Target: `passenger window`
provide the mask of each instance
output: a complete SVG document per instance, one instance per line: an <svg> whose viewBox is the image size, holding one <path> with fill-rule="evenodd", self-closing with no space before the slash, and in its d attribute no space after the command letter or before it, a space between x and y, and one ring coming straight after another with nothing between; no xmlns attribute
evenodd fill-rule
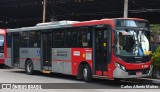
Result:
<svg viewBox="0 0 160 92"><path fill-rule="evenodd" d="M81 47L90 47L91 45L91 33L89 29L90 28L83 28L79 30L78 33L78 46Z"/></svg>
<svg viewBox="0 0 160 92"><path fill-rule="evenodd" d="M53 47L56 48L60 48L64 47L64 38L65 36L64 31L58 30L57 31L53 33Z"/></svg>
<svg viewBox="0 0 160 92"><path fill-rule="evenodd" d="M30 47L39 48L40 48L40 47L41 43L40 45L41 40L41 36L40 32L30 32Z"/></svg>
<svg viewBox="0 0 160 92"><path fill-rule="evenodd" d="M21 46L19 47L29 47L29 36L28 32L22 32L21 35L21 39L20 43L21 41Z"/></svg>

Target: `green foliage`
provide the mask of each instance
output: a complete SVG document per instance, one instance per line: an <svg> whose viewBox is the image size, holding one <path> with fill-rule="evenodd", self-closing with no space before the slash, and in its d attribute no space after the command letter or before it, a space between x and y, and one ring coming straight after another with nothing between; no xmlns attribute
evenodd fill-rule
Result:
<svg viewBox="0 0 160 92"><path fill-rule="evenodd" d="M155 52L152 54L153 66L155 69L160 69L160 46L158 46Z"/></svg>
<svg viewBox="0 0 160 92"><path fill-rule="evenodd" d="M151 30L152 32L156 32L156 33L160 34L160 24L151 24L150 27L151 25Z"/></svg>

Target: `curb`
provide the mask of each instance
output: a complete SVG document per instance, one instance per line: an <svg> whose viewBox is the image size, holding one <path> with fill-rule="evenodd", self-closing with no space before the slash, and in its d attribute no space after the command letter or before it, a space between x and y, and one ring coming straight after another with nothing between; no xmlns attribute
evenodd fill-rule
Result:
<svg viewBox="0 0 160 92"><path fill-rule="evenodd" d="M158 79L152 79L152 83L159 84L160 86L160 80Z"/></svg>
<svg viewBox="0 0 160 92"><path fill-rule="evenodd" d="M144 78L140 78L142 79L152 81L153 84L157 84L160 85L160 79L156 79Z"/></svg>

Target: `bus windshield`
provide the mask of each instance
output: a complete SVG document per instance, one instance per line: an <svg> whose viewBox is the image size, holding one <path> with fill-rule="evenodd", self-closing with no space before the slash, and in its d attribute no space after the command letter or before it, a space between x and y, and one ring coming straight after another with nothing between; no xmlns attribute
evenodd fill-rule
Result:
<svg viewBox="0 0 160 92"><path fill-rule="evenodd" d="M2 35L0 35L0 53L3 53L4 51L4 36Z"/></svg>
<svg viewBox="0 0 160 92"><path fill-rule="evenodd" d="M140 31L136 30L128 29L127 31L125 30L116 30L117 33L116 38L117 39L115 48L115 52L117 55L124 56L146 56L151 54L150 47L150 33L149 31L139 30Z"/></svg>

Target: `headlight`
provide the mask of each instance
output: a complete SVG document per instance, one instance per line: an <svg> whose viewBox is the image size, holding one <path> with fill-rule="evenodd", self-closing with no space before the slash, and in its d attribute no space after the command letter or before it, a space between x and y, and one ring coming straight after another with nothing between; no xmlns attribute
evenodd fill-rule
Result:
<svg viewBox="0 0 160 92"><path fill-rule="evenodd" d="M119 68L124 71L126 71L126 68L122 65L118 63L115 62L115 65Z"/></svg>
<svg viewBox="0 0 160 92"><path fill-rule="evenodd" d="M116 63L115 64L119 69L121 67L120 64Z"/></svg>
<svg viewBox="0 0 160 92"><path fill-rule="evenodd" d="M125 67L121 65L121 69L125 71L126 71Z"/></svg>

